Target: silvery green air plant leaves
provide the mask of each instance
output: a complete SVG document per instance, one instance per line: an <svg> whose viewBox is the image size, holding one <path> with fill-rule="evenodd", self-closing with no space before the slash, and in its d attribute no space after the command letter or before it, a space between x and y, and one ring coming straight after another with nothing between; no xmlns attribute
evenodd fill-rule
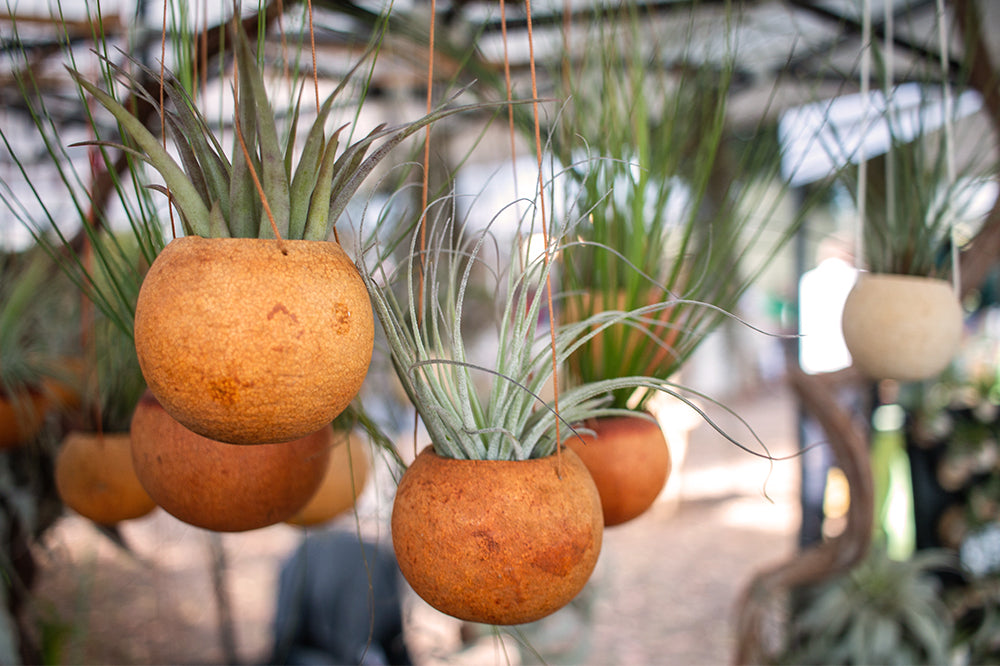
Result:
<svg viewBox="0 0 1000 666"><path fill-rule="evenodd" d="M361 270L385 334L397 375L427 430L436 452L445 457L476 460L523 460L548 456L554 452L558 441L573 437L588 419L631 413L610 403L614 390L638 388L665 392L690 405L733 444L748 449L716 426L690 398L713 402L711 398L660 378L640 376L628 376L581 384L559 392L558 411L553 400L544 399L554 368L563 366L570 355L611 325L636 325L681 301L672 297L631 311L603 311L578 322L556 324L554 345L546 325L538 325L546 306L545 287L554 264L540 255L522 264L517 259L522 248L515 246L504 265L497 266L483 258L495 240L489 228L472 232L450 220L427 223L425 250L418 247L419 232L412 235L408 254L393 274L386 269L387 242L378 247L375 270ZM489 368L470 361L463 325L464 311L473 276L486 273L496 282L483 287L496 297L495 335L496 357ZM555 238L549 253L551 258L573 233L570 225L562 229L562 238Z"/></svg>
<svg viewBox="0 0 1000 666"><path fill-rule="evenodd" d="M163 107L145 91L134 76L111 64L132 92L159 108L179 156L180 164L163 147L160 142L123 104L70 68L73 79L111 113L139 149L131 151L158 170L182 218L185 234L207 237L274 237L274 228L282 238L297 240L328 240L334 224L367 175L397 145L428 124L448 115L473 107L450 107L453 97L435 111L411 123L395 127L379 126L338 153L341 127L328 135L325 126L334 102L361 64L375 53L375 46L370 48L323 103L309 133L297 165L291 164L300 106L292 112L291 129L284 145L280 144L277 125L260 70L245 33L238 27L233 31L236 57L236 122L246 153L237 138L230 158L187 92L169 71L163 80L166 103Z"/></svg>

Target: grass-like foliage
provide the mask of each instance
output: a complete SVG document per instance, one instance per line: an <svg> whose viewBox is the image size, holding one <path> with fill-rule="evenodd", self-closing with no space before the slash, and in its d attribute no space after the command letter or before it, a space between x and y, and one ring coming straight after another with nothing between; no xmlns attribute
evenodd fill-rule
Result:
<svg viewBox="0 0 1000 666"><path fill-rule="evenodd" d="M572 382L587 383L619 376L644 375L666 378L672 376L757 278L799 226L808 205L784 217L777 214L789 189L779 177L780 148L762 114L759 125L741 130L750 139L738 141L726 115L736 54L723 54L712 62L668 66L662 54L664 46L643 38L641 10L632 7L611 20L596 22L586 39L599 46L561 78L567 101L551 134L553 150L567 170L567 205L583 219L574 231L580 241L564 249L562 283L566 295L566 316L579 321L607 309L633 311L671 298L677 302L627 326L615 326L584 344L568 365ZM641 407L649 395L622 390L614 392L614 405ZM713 304L718 310L695 304Z"/></svg>

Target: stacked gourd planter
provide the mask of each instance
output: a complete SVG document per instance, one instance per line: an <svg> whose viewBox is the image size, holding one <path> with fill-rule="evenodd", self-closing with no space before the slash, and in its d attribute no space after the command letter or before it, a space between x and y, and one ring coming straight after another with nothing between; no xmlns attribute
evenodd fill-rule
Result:
<svg viewBox="0 0 1000 666"><path fill-rule="evenodd" d="M151 396L140 404L133 419L131 445L136 471L149 494L169 511L187 521L216 530L247 529L291 518L319 488L332 447L329 424L355 398L365 378L373 351L374 319L367 290L355 265L333 237L333 225L362 180L393 147L435 119L456 110L441 111L399 128L379 128L338 152L340 131L328 136L325 127L335 98L349 78L322 104L295 165L295 122L283 146L256 57L237 18L231 34L237 71L236 143L228 156L182 86L169 75L163 79L168 104L159 109L177 148L180 164L124 105L73 71L79 85L109 111L162 178L178 213L186 235L173 239L151 265L139 291L134 320L134 347ZM235 503L238 486L252 495L273 496L270 508ZM123 74L135 95L145 96L141 83ZM232 505L203 516L194 512L226 502ZM294 481L294 502L285 481Z"/></svg>

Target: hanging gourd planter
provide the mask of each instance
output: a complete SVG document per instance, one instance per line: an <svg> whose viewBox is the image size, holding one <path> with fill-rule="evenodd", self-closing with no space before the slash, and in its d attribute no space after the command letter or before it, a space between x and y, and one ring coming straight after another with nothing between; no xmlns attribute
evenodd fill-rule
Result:
<svg viewBox="0 0 1000 666"><path fill-rule="evenodd" d="M12 395L6 395L0 389L0 450L16 448L33 439L41 431L49 405L49 401L45 395L38 391L27 389Z"/></svg>
<svg viewBox="0 0 1000 666"><path fill-rule="evenodd" d="M246 239L210 239L186 237L173 240L155 260L142 284L135 315L135 349L149 388L168 412L188 428L211 439L241 444L282 442L303 437L330 423L356 395L367 373L373 347L374 329L370 301L356 268L338 244L329 242Z"/></svg>
<svg viewBox="0 0 1000 666"><path fill-rule="evenodd" d="M334 430L334 445L330 453L326 472L319 487L306 505L284 522L303 527L310 527L327 523L354 507L357 498L365 487L368 479L370 462L366 446L355 434Z"/></svg>
<svg viewBox="0 0 1000 666"><path fill-rule="evenodd" d="M156 508L156 504L140 483L132 462L130 438L129 433L113 433L109 434L75 431L65 437L55 459L54 477L58 493L64 504L77 513L99 524L110 525L147 515Z"/></svg>
<svg viewBox="0 0 1000 666"><path fill-rule="evenodd" d="M856 367L873 379L893 379L901 381L917 381L933 377L945 369L956 353L961 342L963 326L962 308L951 283L937 278L903 275L862 273L847 298L842 317L844 339Z"/></svg>
<svg viewBox="0 0 1000 666"><path fill-rule="evenodd" d="M146 394L136 407L131 426L131 452L135 471L144 488L158 505L183 522L214 531L233 532L252 530L284 521L305 505L317 490L324 476L333 439L329 425L306 437L284 443L241 446L208 439L186 428L166 412L151 394Z"/></svg>
<svg viewBox="0 0 1000 666"><path fill-rule="evenodd" d="M228 155L190 95L171 73L160 77L166 103L157 106L180 156L180 165L129 108L73 70L75 82L113 115L139 152L159 173L165 184L150 187L168 193L186 234L170 242L153 263L143 283L135 311L135 345L148 388L175 419L206 438L240 444L275 443L303 437L332 421L356 394L365 378L372 354L374 325L371 306L356 267L335 241L335 223L367 175L401 141L437 119L461 109L444 108L407 125L391 128L380 127L338 151L340 129L327 136L326 126L334 100L375 47L371 48L322 104L300 150L295 140L299 106L288 110L288 141L283 141L256 56L237 16L231 32L236 68L234 91L236 142ZM114 66L135 97L149 99L142 82Z"/></svg>
<svg viewBox="0 0 1000 666"><path fill-rule="evenodd" d="M634 416L605 417L585 422L585 428L593 432L580 431L579 436L567 438L566 445L578 455L591 474L599 491L605 527L618 525L636 518L651 507L663 489L671 471L671 459L669 449L662 430L656 421L638 414Z"/></svg>
<svg viewBox="0 0 1000 666"><path fill-rule="evenodd" d="M461 460L441 457L429 447L419 454L400 480L391 518L393 544L402 574L420 597L442 612L466 621L503 625L533 622L564 606L578 594L588 580L596 564L602 542L603 522L599 495L587 469L576 455L567 449L561 455L523 461L495 460Z"/></svg>

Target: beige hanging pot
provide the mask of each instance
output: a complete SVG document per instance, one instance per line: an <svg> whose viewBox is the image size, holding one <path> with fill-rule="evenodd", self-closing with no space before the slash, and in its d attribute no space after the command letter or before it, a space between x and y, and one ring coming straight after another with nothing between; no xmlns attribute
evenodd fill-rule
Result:
<svg viewBox="0 0 1000 666"><path fill-rule="evenodd" d="M947 367L956 354L962 339L963 315L961 306L951 283L942 279L905 275L862 273L847 298L842 317L844 339L856 367L873 379L892 379L902 381L918 381L936 376Z"/></svg>

